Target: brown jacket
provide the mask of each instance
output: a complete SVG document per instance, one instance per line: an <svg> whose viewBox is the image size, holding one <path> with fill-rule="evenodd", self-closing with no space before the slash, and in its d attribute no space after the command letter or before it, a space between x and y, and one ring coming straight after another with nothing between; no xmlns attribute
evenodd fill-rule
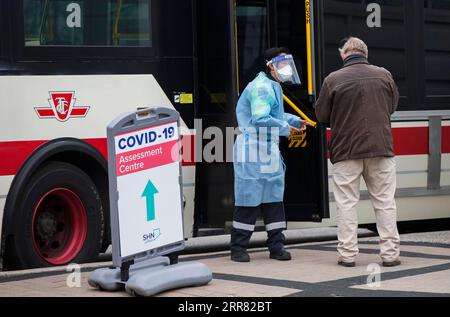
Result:
<svg viewBox="0 0 450 317"><path fill-rule="evenodd" d="M390 72L383 68L370 65L365 57L358 55L353 55L345 60L343 69L330 74L325 80L319 98L316 104L316 114L319 121L331 127L330 154L332 164L342 161L379 157L393 157L394 153L390 117L397 109L399 98L398 89Z"/></svg>

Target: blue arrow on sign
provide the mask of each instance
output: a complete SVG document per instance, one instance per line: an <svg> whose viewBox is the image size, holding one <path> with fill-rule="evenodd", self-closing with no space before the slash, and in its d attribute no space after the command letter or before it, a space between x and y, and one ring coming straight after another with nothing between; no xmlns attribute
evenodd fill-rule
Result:
<svg viewBox="0 0 450 317"><path fill-rule="evenodd" d="M143 193L141 197L145 197L146 199L147 213L147 221L153 221L156 219L155 212L155 194L159 193L153 183L149 180Z"/></svg>

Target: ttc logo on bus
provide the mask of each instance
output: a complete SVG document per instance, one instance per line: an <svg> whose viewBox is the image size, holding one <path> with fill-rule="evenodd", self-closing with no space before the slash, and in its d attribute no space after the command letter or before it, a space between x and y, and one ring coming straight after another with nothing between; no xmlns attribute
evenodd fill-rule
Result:
<svg viewBox="0 0 450 317"><path fill-rule="evenodd" d="M75 92L49 92L51 98L47 100L50 106L51 107L35 107L35 110L40 119L56 119L61 122L65 122L72 118L85 118L90 109L90 106L76 106Z"/></svg>

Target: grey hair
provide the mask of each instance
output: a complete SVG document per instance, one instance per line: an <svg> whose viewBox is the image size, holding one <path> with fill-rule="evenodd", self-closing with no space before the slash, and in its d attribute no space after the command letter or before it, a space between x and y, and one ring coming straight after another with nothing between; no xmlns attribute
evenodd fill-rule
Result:
<svg viewBox="0 0 450 317"><path fill-rule="evenodd" d="M350 37L342 48L338 50L343 54L348 55L355 54L364 55L367 59L368 57L368 48L366 44L361 39L354 37Z"/></svg>

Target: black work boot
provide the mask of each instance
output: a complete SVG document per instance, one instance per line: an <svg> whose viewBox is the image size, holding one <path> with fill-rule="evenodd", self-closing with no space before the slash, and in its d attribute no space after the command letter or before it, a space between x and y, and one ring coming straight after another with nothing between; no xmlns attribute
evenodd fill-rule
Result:
<svg viewBox="0 0 450 317"><path fill-rule="evenodd" d="M245 263L246 262L250 262L250 257L248 253L246 252L242 252L238 253L231 253L231 260L235 262Z"/></svg>
<svg viewBox="0 0 450 317"><path fill-rule="evenodd" d="M270 259L273 259L281 261L289 261L292 259L291 254L287 251L283 249L283 250L280 251L276 253L270 253Z"/></svg>

